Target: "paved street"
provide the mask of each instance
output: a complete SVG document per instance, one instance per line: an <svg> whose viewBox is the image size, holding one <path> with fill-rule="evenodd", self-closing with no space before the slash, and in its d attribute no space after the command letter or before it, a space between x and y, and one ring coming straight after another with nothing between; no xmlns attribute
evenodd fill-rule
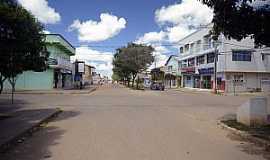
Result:
<svg viewBox="0 0 270 160"><path fill-rule="evenodd" d="M16 102L18 107L33 107L37 106L46 108L55 107L59 107L63 109L63 113L46 127L5 155L1 155L1 160L88 160L198 160L260 160L267 156L261 149L256 147L251 144L238 140L236 137L228 136L228 132L221 129L217 126L217 119L226 114L234 113L237 107L248 99L245 97L217 96L206 93L185 93L177 91L167 91L163 92L149 91L134 91L120 86L112 85L107 85L90 94L74 95L16 95Z"/></svg>

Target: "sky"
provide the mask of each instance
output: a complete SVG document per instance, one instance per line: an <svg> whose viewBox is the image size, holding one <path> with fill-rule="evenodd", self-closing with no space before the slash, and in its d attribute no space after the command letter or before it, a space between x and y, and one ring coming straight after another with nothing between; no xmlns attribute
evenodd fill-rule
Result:
<svg viewBox="0 0 270 160"><path fill-rule="evenodd" d="M57 33L63 35L76 49L76 55L72 59L84 60L87 64L95 66L97 71L103 75L111 76L112 72L112 60L115 49L125 45L129 42L140 43L151 45L155 48L154 54L156 58L156 67L164 65L167 59L171 55L178 54L178 46L175 44L184 37L195 31L196 26L207 24L211 22L213 15L212 10L207 7L196 0L179 0L181 1L171 0L93 0L19 0L17 1L35 16L40 22L44 24L45 28L44 32L49 33ZM164 44L173 44L173 46L164 46Z"/></svg>

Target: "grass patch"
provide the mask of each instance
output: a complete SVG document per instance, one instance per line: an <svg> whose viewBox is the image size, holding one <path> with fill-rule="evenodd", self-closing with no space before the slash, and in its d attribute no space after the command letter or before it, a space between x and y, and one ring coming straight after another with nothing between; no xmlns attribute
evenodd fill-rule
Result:
<svg viewBox="0 0 270 160"><path fill-rule="evenodd" d="M221 121L221 122L228 126L232 128L234 128L241 131L244 131L250 134L255 137L261 138L266 140L270 140L270 125L261 126L251 127L245 125L240 123L235 120L225 120Z"/></svg>

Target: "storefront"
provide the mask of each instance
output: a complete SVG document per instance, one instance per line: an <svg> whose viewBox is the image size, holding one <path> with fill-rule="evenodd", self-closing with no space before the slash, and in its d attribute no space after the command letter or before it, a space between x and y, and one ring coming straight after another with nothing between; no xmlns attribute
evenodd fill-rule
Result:
<svg viewBox="0 0 270 160"><path fill-rule="evenodd" d="M182 87L195 88L196 85L196 87L198 86L197 82L198 84L198 76L199 75L195 74L195 67L184 67L186 68L181 68L182 80Z"/></svg>
<svg viewBox="0 0 270 160"><path fill-rule="evenodd" d="M47 34L45 42L47 50L49 53L49 57L47 62L48 66L49 66L47 70L42 72L26 71L19 75L17 81L16 86L16 90L49 90L55 88L68 88L72 87L72 64L70 61L70 56L75 56L75 48L66 40L62 36L58 34ZM12 87L6 82L4 88L6 90L8 90Z"/></svg>
<svg viewBox="0 0 270 160"><path fill-rule="evenodd" d="M199 74L201 78L199 79L201 80L200 83L200 88L205 89L212 89L213 87L213 83L212 78L214 74L214 68L212 67L208 68L204 68L198 69Z"/></svg>

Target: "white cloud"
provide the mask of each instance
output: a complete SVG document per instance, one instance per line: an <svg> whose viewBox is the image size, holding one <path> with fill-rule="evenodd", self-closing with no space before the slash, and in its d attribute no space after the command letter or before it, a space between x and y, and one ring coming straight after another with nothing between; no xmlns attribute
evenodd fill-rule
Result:
<svg viewBox="0 0 270 160"><path fill-rule="evenodd" d="M52 33L48 30L43 30L43 34L50 34Z"/></svg>
<svg viewBox="0 0 270 160"><path fill-rule="evenodd" d="M113 66L112 65L113 53L109 52L104 52L92 49L89 47L85 46L81 46L81 47L76 48L76 55L72 57L71 57L73 61L77 60L81 60L87 62L85 63L93 66L96 67L96 71L102 74L110 77L112 74L112 70Z"/></svg>
<svg viewBox="0 0 270 160"><path fill-rule="evenodd" d="M206 24L212 21L213 13L211 9L197 0L183 0L181 3L168 6L168 7L163 6L161 9L156 10L155 14L156 22L162 25L168 23L174 24L189 25L195 25Z"/></svg>
<svg viewBox="0 0 270 160"><path fill-rule="evenodd" d="M73 31L74 30L78 32L78 37L80 41L87 42L94 42L103 41L113 37L120 33L120 31L126 27L126 20L123 18L119 18L113 15L106 13L102 13L100 16L100 22L90 20L83 22L79 20L74 20L73 24L69 27L69 31Z"/></svg>
<svg viewBox="0 0 270 160"><path fill-rule="evenodd" d="M168 58L169 57L165 54L167 54L171 51L169 49L163 46L156 44L151 45L155 48L155 52L154 50L153 55L155 57L155 61L154 62L150 67L150 69L157 67L159 67L163 66L166 62Z"/></svg>
<svg viewBox="0 0 270 160"><path fill-rule="evenodd" d="M166 37L166 33L162 31L160 32L150 32L146 33L141 37L138 38L135 43L144 43L148 44L149 43L160 42Z"/></svg>
<svg viewBox="0 0 270 160"><path fill-rule="evenodd" d="M168 38L169 42L175 43L176 42L177 42L189 34L195 31L195 30L187 28L187 26L178 25L173 27L168 27L167 30Z"/></svg>
<svg viewBox="0 0 270 160"><path fill-rule="evenodd" d="M41 22L45 24L54 24L60 21L61 19L61 18L60 14L56 12L54 8L50 7L47 0L18 0L18 1L23 7L29 11Z"/></svg>

